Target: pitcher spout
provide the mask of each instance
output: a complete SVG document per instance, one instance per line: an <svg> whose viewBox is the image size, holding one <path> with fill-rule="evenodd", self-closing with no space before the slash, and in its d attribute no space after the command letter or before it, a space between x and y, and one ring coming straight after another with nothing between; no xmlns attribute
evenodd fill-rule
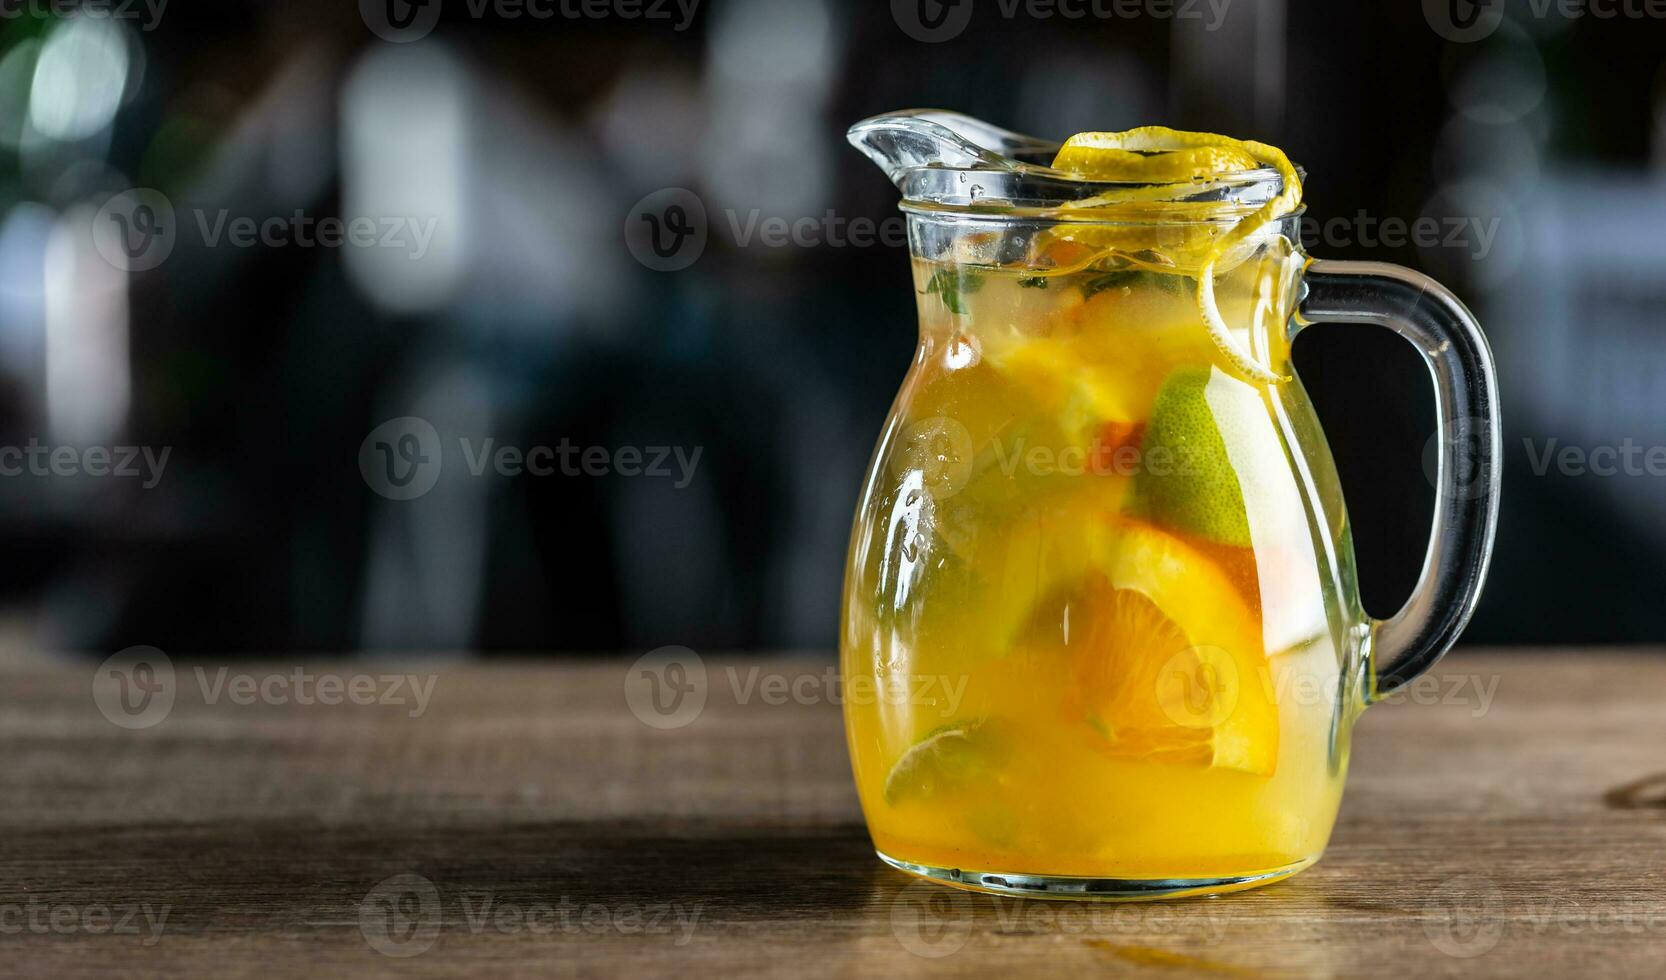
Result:
<svg viewBox="0 0 1666 980"><path fill-rule="evenodd" d="M899 188L908 172L929 166L960 170L1016 171L1028 165L1047 166L1061 147L1059 143L1015 133L960 113L928 109L911 109L873 116L852 126L847 135L849 142L876 163Z"/></svg>

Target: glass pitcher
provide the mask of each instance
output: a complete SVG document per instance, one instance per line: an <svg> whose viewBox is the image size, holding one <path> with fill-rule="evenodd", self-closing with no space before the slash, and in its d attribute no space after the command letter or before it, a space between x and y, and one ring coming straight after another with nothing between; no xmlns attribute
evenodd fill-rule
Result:
<svg viewBox="0 0 1666 980"><path fill-rule="evenodd" d="M1115 206L1089 208L1108 186L1049 168L1058 146L944 111L906 111L865 120L849 139L887 172L905 198L920 340L867 472L851 536L840 625L846 731L861 803L879 857L903 871L975 890L1043 897L1142 898L1226 892L1279 880L1312 865L1325 848L1340 802L1352 726L1361 711L1433 665L1468 622L1485 576L1497 519L1499 427L1491 351L1469 311L1438 283L1395 265L1310 260L1301 250L1297 212L1259 231L1214 265L1215 302L1235 344L1267 372L1252 378L1206 331L1197 299L1201 249L1282 189L1278 172L1258 169L1172 185L1118 186ZM1316 320L1385 324L1414 342L1433 373L1441 423L1433 536L1413 597L1392 620L1373 621L1359 605L1349 524L1331 454L1289 356L1293 335Z"/></svg>

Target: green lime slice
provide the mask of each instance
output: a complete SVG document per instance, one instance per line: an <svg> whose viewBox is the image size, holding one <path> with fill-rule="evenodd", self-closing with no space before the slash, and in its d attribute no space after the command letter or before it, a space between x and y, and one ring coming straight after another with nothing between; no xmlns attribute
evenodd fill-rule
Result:
<svg viewBox="0 0 1666 980"><path fill-rule="evenodd" d="M893 766L885 781L884 796L888 804L895 805L968 789L987 777L1005 754L1004 740L989 726L980 721L951 723L928 733L903 754Z"/></svg>
<svg viewBox="0 0 1666 980"><path fill-rule="evenodd" d="M1241 484L1227 452L1220 421L1205 394L1212 375L1209 368L1186 368L1176 371L1164 383L1155 400L1142 445L1142 464L1131 489L1129 513L1158 525L1228 546L1248 547L1251 543Z"/></svg>

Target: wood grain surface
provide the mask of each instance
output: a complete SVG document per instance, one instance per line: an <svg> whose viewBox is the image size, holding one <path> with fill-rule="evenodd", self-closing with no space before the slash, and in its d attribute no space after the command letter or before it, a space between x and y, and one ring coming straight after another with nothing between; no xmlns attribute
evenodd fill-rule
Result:
<svg viewBox="0 0 1666 980"><path fill-rule="evenodd" d="M1404 703L1373 707L1361 721L1344 809L1327 855L1317 867L1279 886L1206 900L1110 905L996 899L916 883L874 859L852 788L834 688L823 660L705 657L704 701L667 718L631 708L629 662L479 664L432 660L207 667L172 661L168 675L12 660L0 667L0 973L36 977L101 974L328 975L941 975L1099 972L1136 975L1666 975L1666 653L1567 651L1455 653ZM110 706L122 677L154 695L143 712ZM341 704L317 703L339 685Z"/></svg>

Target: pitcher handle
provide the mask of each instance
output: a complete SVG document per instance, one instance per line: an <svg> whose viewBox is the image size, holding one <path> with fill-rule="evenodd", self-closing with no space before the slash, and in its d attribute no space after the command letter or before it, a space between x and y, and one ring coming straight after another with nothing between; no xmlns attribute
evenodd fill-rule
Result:
<svg viewBox="0 0 1666 980"><path fill-rule="evenodd" d="M1433 376L1438 411L1433 528L1418 581L1410 598L1391 619L1371 623L1372 682L1366 703L1382 699L1430 668L1453 645L1474 612L1488 569L1496 531L1500 483L1501 434L1496 375L1490 348L1472 313L1445 287L1416 271L1385 263L1312 260L1306 270L1304 295L1292 327L1295 331L1315 322L1355 322L1389 326L1418 347Z"/></svg>

